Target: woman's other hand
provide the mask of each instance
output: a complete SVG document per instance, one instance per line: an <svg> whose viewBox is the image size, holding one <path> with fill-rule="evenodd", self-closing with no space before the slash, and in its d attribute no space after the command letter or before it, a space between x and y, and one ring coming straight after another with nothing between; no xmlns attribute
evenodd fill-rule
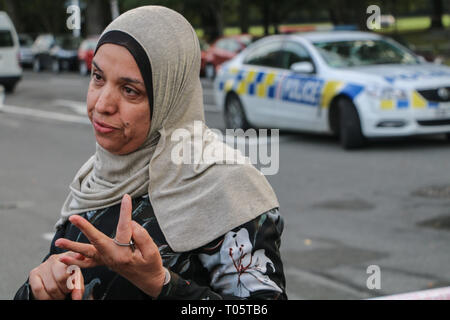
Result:
<svg viewBox="0 0 450 320"><path fill-rule="evenodd" d="M132 206L131 197L126 194L122 200L119 220L116 232L116 240L121 243L129 243L131 238L133 238L135 246L134 252L130 247L122 247L114 243L112 239L98 230L84 218L78 215L74 215L69 218L70 222L77 226L89 240L91 244L80 243L61 238L56 241L55 245L61 248L80 253L82 256L77 257L68 255L60 257L60 261L67 265L76 265L82 268L88 268L101 265L105 265L125 278L151 297L157 297L161 291L164 282L165 274L158 248L146 230L132 219Z"/></svg>
<svg viewBox="0 0 450 320"><path fill-rule="evenodd" d="M69 267L59 260L63 257L70 257L74 259L82 258L79 254L72 252L68 252L60 254L52 255L44 262L30 272L29 277L29 282L33 295L36 300L62 300L66 298L67 294L71 293L72 300L81 300L84 293L84 280L80 269L78 268Z"/></svg>

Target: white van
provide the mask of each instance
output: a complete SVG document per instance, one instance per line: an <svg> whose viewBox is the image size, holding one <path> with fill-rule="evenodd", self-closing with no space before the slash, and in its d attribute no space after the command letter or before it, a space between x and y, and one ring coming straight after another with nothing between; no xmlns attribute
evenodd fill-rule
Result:
<svg viewBox="0 0 450 320"><path fill-rule="evenodd" d="M4 85L6 92L12 92L14 89L17 83L22 77L22 69L19 62L19 40L14 26L8 15L4 12L0 11L0 85Z"/></svg>

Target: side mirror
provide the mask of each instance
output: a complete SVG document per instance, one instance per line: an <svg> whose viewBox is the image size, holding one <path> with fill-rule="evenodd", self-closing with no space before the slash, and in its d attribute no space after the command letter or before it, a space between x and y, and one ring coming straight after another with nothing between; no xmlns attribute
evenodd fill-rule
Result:
<svg viewBox="0 0 450 320"><path fill-rule="evenodd" d="M313 73L314 71L314 67L312 63L310 62L296 62L291 65L290 70L297 73Z"/></svg>

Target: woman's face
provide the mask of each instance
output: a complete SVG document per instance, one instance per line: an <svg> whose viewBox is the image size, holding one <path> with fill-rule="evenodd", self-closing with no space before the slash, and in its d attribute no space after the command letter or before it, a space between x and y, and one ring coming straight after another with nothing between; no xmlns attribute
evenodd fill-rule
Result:
<svg viewBox="0 0 450 320"><path fill-rule="evenodd" d="M105 149L114 154L121 155L131 153L140 147L146 139L150 128L150 108L145 85L138 67L133 57L126 48L113 44L103 44L98 50L93 60L91 79L87 95L87 111L89 119L93 125L97 142Z"/></svg>

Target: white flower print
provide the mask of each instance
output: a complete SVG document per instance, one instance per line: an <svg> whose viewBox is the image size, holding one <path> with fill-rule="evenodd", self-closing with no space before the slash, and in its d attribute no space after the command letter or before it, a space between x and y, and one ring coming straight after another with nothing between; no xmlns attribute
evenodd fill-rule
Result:
<svg viewBox="0 0 450 320"><path fill-rule="evenodd" d="M213 289L226 294L231 294L244 298L250 296L250 293L261 290L269 290L276 291L281 293L282 291L266 274L268 267L275 271L273 262L265 255L264 249L257 250L252 254L253 247L250 241L247 229L243 228L236 232L230 232L226 234L220 251L214 255L200 254L199 257L205 267L212 273L211 286Z"/></svg>

